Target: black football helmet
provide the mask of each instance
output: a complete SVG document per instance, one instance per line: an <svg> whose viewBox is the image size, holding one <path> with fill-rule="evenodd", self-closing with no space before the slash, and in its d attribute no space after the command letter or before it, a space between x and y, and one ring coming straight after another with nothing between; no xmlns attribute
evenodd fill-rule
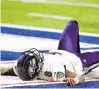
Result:
<svg viewBox="0 0 99 89"><path fill-rule="evenodd" d="M37 49L33 48L31 48L31 49L24 52L22 54L17 63L17 68L16 66L18 75L20 78L21 79L25 81L33 79L37 77L38 77L40 71L41 71L43 64L44 58L43 53L38 51Z"/></svg>

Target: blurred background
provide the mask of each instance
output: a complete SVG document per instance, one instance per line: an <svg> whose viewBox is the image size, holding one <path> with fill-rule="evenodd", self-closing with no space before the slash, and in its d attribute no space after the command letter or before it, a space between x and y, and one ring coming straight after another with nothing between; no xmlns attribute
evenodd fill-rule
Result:
<svg viewBox="0 0 99 89"><path fill-rule="evenodd" d="M78 21L80 26L80 32L94 33L98 33L99 35L99 0L1 0L1 23L15 24L20 25L30 26L43 27L49 28L62 29L62 31L64 27L69 20L74 19Z"/></svg>

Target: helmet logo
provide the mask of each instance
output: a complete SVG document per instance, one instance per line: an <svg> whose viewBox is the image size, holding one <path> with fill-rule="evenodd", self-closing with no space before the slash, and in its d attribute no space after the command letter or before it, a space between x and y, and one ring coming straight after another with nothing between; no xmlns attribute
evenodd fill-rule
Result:
<svg viewBox="0 0 99 89"><path fill-rule="evenodd" d="M33 76L37 67L36 65L36 61L34 57L31 61L30 59L30 64L28 68L29 74L31 77Z"/></svg>

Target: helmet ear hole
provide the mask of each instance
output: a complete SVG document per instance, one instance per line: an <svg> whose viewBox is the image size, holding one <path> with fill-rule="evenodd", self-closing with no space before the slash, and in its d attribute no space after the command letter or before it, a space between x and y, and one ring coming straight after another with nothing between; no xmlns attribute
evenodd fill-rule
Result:
<svg viewBox="0 0 99 89"><path fill-rule="evenodd" d="M28 81L28 80L34 79L35 76L37 72L37 61L36 61L36 58L34 56L24 55L28 57L24 57L18 60L18 63L17 63L17 72L18 72L18 75L20 77L20 79L22 79L23 81ZM24 59L24 58L26 58ZM35 66L34 66L35 65ZM35 68L34 68L35 67Z"/></svg>

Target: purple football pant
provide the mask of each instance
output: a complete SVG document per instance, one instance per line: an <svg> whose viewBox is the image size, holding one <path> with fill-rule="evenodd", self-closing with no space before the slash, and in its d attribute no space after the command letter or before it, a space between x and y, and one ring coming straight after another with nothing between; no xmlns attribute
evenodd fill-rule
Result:
<svg viewBox="0 0 99 89"><path fill-rule="evenodd" d="M80 53L79 37L79 26L77 21L73 20L71 20L67 25L64 30L59 41L58 50L65 50L73 53L80 57L81 60L84 67L88 67L94 64L99 62L99 51L95 52L90 52Z"/></svg>

